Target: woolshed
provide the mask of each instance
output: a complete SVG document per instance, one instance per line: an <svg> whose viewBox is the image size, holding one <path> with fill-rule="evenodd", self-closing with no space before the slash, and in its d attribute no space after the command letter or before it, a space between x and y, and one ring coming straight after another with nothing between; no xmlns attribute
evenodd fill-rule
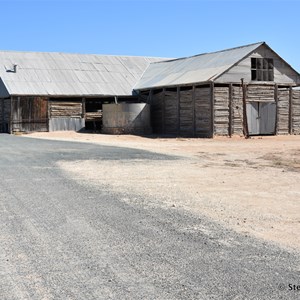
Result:
<svg viewBox="0 0 300 300"><path fill-rule="evenodd" d="M56 53L0 51L0 132L20 132L66 130L95 129L101 125L102 113L102 107L103 103L138 102L137 96L132 96L132 89L150 63L161 60L160 58L116 56L91 55Z"/></svg>
<svg viewBox="0 0 300 300"><path fill-rule="evenodd" d="M300 134L300 90L292 88L300 85L300 74L295 70L265 43L261 42L236 48L167 61L151 63L143 75L140 81L135 85L134 90L141 100L152 105L151 120L154 132L160 134L193 137L212 137L216 135L226 136L237 135L264 135L287 134Z"/></svg>

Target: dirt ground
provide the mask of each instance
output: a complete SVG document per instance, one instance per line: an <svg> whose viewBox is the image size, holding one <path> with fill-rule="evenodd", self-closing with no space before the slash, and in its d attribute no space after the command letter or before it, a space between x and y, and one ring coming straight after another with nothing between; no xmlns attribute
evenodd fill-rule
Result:
<svg viewBox="0 0 300 300"><path fill-rule="evenodd" d="M158 153L179 156L179 160L165 160L149 161L139 160L97 161L93 160L69 162L61 160L58 165L63 171L76 180L84 180L96 185L103 184L110 186L117 191L136 194L143 193L151 199L146 205L188 210L193 213L205 215L224 226L245 235L251 235L278 244L282 247L300 251L300 136L255 137L247 140L239 137L229 138L199 139L169 138L149 138L126 135L119 136L68 132L54 132L50 133L34 133L25 135L29 137L64 140L93 143L104 145L141 149ZM140 199L128 197L124 195L122 200L133 206ZM190 228L186 230L206 230L203 228Z"/></svg>

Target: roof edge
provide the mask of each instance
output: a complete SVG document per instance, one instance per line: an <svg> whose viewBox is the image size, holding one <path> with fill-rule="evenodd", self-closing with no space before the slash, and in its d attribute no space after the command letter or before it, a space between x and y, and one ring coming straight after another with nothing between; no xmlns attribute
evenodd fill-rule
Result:
<svg viewBox="0 0 300 300"><path fill-rule="evenodd" d="M260 45L265 44L264 40L263 42L261 42L253 43L241 46L239 46L231 48L221 50L210 52L203 53L190 56L183 57L174 59L170 59L156 62L152 62L151 64L157 64L161 63L170 62L187 59L190 58L198 57L199 56L213 54L222 52L231 51L237 49L245 48L246 47L253 46L257 44L257 47L262 46Z"/></svg>
<svg viewBox="0 0 300 300"><path fill-rule="evenodd" d="M125 55L109 54L89 53L70 52L52 51L34 51L14 50L1 50L0 48L0 53L15 53L24 54L28 53L33 54L50 54L69 55L95 56L108 57L115 57L134 58L145 58L154 59L169 60L173 58L161 57L152 56L132 55Z"/></svg>

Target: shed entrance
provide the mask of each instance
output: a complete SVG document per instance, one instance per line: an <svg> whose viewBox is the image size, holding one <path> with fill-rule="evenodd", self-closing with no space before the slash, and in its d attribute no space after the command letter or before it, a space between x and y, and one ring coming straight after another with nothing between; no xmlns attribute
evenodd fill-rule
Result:
<svg viewBox="0 0 300 300"><path fill-rule="evenodd" d="M11 120L11 132L19 132L42 131L48 131L48 99L41 97L12 97L11 102L12 115Z"/></svg>
<svg viewBox="0 0 300 300"><path fill-rule="evenodd" d="M248 130L250 135L271 135L275 134L276 114L276 102L248 102L246 107L248 126Z"/></svg>

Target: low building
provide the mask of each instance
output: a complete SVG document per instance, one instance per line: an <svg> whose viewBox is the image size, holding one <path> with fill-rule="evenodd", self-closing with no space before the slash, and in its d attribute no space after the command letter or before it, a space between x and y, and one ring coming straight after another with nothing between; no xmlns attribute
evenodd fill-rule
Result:
<svg viewBox="0 0 300 300"><path fill-rule="evenodd" d="M236 48L172 60L152 63L147 69L139 82L135 85L134 90L141 100L152 105L151 117L154 132L160 134L191 137L212 137L216 135L231 136L231 135L300 134L300 91L292 87L300 86L300 74L295 70L265 43L261 42Z"/></svg>
<svg viewBox="0 0 300 300"><path fill-rule="evenodd" d="M94 129L99 126L103 103L120 102L136 102L138 97L132 96L132 89L150 63L161 60L160 58L92 55L55 53L0 51L0 132L19 132L65 130L79 130L83 128L89 128Z"/></svg>
<svg viewBox="0 0 300 300"><path fill-rule="evenodd" d="M300 134L300 89L300 74L294 69L264 42L178 59L169 59L142 57L110 56L56 53L0 51L0 132L14 132L93 129L100 129L103 104L125 102L130 103L143 102L151 105L151 123L154 133L166 135L192 137L204 137L242 135ZM148 121L143 123L140 118L133 127L131 109L109 106L106 128L109 132L122 132L121 124L126 124L126 131L138 128L141 124L148 130ZM117 114L118 120L111 119Z"/></svg>

